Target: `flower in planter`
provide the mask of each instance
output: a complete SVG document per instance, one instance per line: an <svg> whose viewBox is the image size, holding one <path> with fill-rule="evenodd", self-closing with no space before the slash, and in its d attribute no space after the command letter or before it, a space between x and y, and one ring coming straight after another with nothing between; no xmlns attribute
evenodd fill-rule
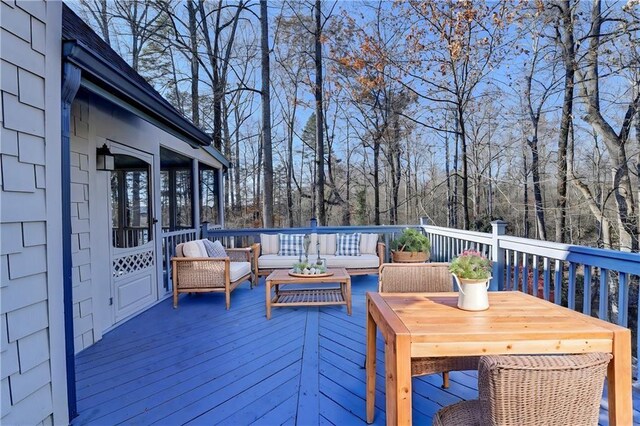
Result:
<svg viewBox="0 0 640 426"><path fill-rule="evenodd" d="M474 250L467 250L462 252L459 256L453 259L449 268L450 272L460 278L465 279L486 280L491 277L492 267L492 262L479 252Z"/></svg>

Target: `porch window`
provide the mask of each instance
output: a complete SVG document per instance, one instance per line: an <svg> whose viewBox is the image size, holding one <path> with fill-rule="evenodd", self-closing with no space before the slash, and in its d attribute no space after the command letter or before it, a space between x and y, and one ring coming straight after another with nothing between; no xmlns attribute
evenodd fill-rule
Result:
<svg viewBox="0 0 640 426"><path fill-rule="evenodd" d="M151 167L146 162L131 156L119 154L115 156L115 169L111 174L111 189L112 243L115 248L127 248L136 247L147 243L152 240L151 223L151 210L149 193L150 185L149 175Z"/></svg>
<svg viewBox="0 0 640 426"><path fill-rule="evenodd" d="M201 201L200 216L201 223L207 222L211 224L219 224L219 216L218 212L219 200L219 185L218 170L209 166L200 163L199 167L200 171L200 197Z"/></svg>
<svg viewBox="0 0 640 426"><path fill-rule="evenodd" d="M161 195L162 225L163 231L172 231L182 229L188 229L193 227L193 183L191 165L191 159L166 149L161 148Z"/></svg>

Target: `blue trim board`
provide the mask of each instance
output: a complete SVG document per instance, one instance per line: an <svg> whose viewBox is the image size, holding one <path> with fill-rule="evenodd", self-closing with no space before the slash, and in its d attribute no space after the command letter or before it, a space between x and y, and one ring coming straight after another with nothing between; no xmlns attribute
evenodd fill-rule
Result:
<svg viewBox="0 0 640 426"><path fill-rule="evenodd" d="M71 220L71 173L70 150L70 133L71 105L80 85L81 73L79 68L69 63L64 63L61 93L61 169L62 241L63 298L64 308L65 340L68 408L70 420L77 416L76 386L75 373L75 357L73 324L72 267L72 258L71 237L72 233Z"/></svg>

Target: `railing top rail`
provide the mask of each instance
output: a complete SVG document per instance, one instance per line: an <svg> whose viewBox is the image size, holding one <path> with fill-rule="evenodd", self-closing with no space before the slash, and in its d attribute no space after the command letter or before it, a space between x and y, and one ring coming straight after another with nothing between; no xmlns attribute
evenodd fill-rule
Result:
<svg viewBox="0 0 640 426"><path fill-rule="evenodd" d="M419 228L419 225L382 225L374 226L327 226L307 227L285 228L249 228L227 229L207 229L207 234L213 236L248 236L260 234L268 234L283 233L287 234L300 233L327 233L364 232L382 234L387 233L400 232L407 228Z"/></svg>
<svg viewBox="0 0 640 426"><path fill-rule="evenodd" d="M561 260L623 272L640 275L640 254L636 253L623 252L615 250L595 248L590 247L566 244L508 236L501 236L499 239L500 248L522 252L551 258Z"/></svg>
<svg viewBox="0 0 640 426"><path fill-rule="evenodd" d="M180 235L183 235L191 233L198 232L198 230L194 228L190 228L192 229L186 229L171 231L165 232L167 231L162 231L161 236L164 237L168 237Z"/></svg>
<svg viewBox="0 0 640 426"><path fill-rule="evenodd" d="M485 233L473 231L462 230L450 228L435 226L427 225L423 225L422 228L425 232L443 236L452 237L469 241L481 243L491 245L493 237L491 233Z"/></svg>

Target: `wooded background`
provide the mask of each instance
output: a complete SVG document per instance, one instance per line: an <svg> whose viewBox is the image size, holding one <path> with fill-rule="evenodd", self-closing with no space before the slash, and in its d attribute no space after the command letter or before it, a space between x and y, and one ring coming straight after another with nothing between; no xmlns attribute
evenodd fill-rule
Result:
<svg viewBox="0 0 640 426"><path fill-rule="evenodd" d="M638 252L640 200L640 0L617 1L398 1L394 2L248 1L83 0L70 4L117 51L185 115L212 135L214 143L233 163L226 176L226 226L304 226L312 216L322 224L405 224L426 216L435 225L487 231L492 219L504 219L513 235Z"/></svg>

